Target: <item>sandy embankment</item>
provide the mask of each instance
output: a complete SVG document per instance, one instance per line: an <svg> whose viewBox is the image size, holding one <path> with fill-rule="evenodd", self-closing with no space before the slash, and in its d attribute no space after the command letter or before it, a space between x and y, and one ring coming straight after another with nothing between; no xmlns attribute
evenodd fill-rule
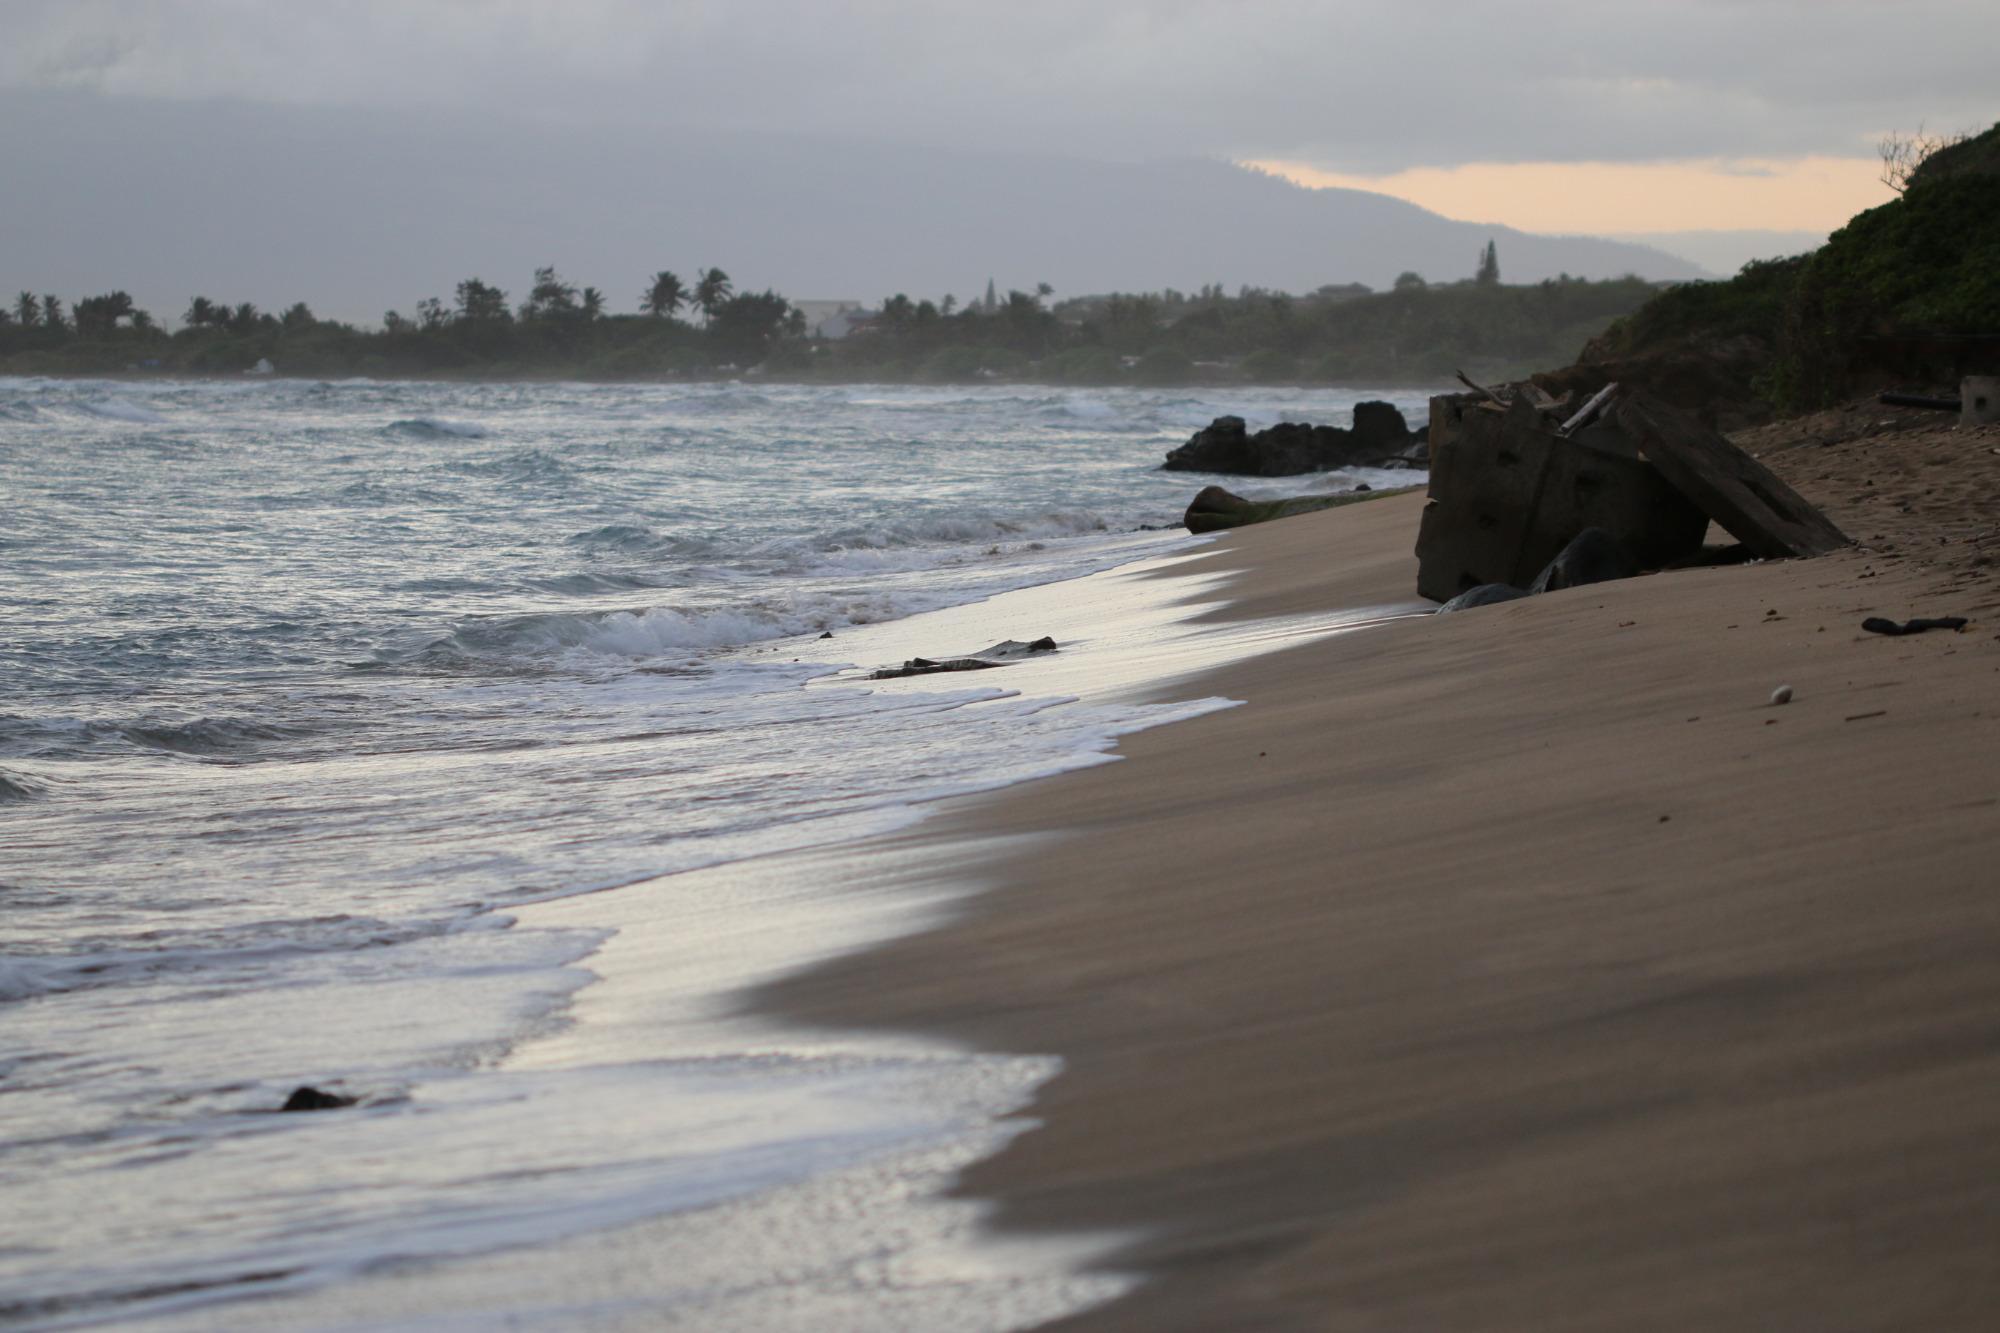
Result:
<svg viewBox="0 0 2000 1333"><path fill-rule="evenodd" d="M821 1021L939 1029L1002 1050L1055 1051L1067 1064L1033 1110L1045 1122L964 1181L1018 1226L1135 1228L1143 1237L1121 1257L1155 1278L1135 1296L1074 1321L1089 1329L1988 1329L2000 1307L2000 598L1981 550L1999 548L2000 431L1954 432L1873 408L1752 441L1864 546L1826 559L1653 577L1336 637L1242 663L1179 691L1233 694L1248 706L1129 738L1123 763L1029 784L926 832L1051 835L981 876L995 885L951 924L823 968L778 989L785 1007ZM1413 587L1417 496L1297 518L1230 536L1216 558L1242 573L1234 616L1396 600ZM1859 631L1864 615L1971 615L1968 631L1891 640Z"/></svg>

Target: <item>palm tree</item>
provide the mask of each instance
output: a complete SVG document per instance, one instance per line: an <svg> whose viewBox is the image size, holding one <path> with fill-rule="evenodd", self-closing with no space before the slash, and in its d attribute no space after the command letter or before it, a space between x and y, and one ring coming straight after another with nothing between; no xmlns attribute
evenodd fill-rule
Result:
<svg viewBox="0 0 2000 1333"><path fill-rule="evenodd" d="M15 304L15 317L24 326L33 326L40 321L40 307L38 299L32 292L21 291Z"/></svg>
<svg viewBox="0 0 2000 1333"><path fill-rule="evenodd" d="M519 313L522 319L564 316L576 314L577 287L563 281L553 265L534 270L534 282L528 299L522 306Z"/></svg>
<svg viewBox="0 0 2000 1333"><path fill-rule="evenodd" d="M217 307L205 296L197 296L192 299L188 308L183 317L183 323L189 327L200 327L219 322Z"/></svg>
<svg viewBox="0 0 2000 1333"><path fill-rule="evenodd" d="M593 286L586 286L582 289L580 311L581 317L588 322L602 318L604 311L604 297L602 292Z"/></svg>
<svg viewBox="0 0 2000 1333"><path fill-rule="evenodd" d="M688 302L688 293L678 275L670 271L662 270L654 275L650 285L640 299L641 309L655 318L671 318L675 312Z"/></svg>
<svg viewBox="0 0 2000 1333"><path fill-rule="evenodd" d="M717 310L732 294L733 288L729 276L721 269L712 267L700 273L693 295L694 304L703 311L704 321L712 320Z"/></svg>

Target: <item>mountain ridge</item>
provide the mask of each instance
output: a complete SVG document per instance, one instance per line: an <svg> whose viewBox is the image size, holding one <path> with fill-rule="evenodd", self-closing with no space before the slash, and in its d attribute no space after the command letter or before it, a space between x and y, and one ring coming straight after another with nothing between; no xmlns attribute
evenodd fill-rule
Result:
<svg viewBox="0 0 2000 1333"><path fill-rule="evenodd" d="M653 270L721 264L742 287L773 287L792 298L977 295L990 277L1003 290L1049 281L1059 293L1196 287L1209 282L1297 291L1356 281L1384 289L1405 269L1437 281L1469 276L1487 239L1496 240L1505 281L1557 276L1705 277L1700 266L1651 247L1589 237L1554 237L1450 220L1406 201L1358 190L1315 190L1229 162L1192 158L1132 163L731 131L499 122L456 114L266 106L245 117L241 103L118 100L73 93L0 93L0 167L12 187L0 199L0 225L11 240L2 282L76 296L120 287L168 317L195 295L270 305L304 299L323 315L370 322L476 274L519 295L533 266L555 263L573 280L600 285L625 310Z"/></svg>

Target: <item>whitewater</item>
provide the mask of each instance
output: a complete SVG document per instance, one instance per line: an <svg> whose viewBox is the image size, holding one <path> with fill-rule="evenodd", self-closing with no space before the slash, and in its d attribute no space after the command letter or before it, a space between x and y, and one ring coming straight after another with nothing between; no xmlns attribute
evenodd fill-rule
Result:
<svg viewBox="0 0 2000 1333"><path fill-rule="evenodd" d="M1176 520L1202 479L1156 471L1162 454L1218 414L1342 423L1357 398L1385 397L1421 420L1424 394L1342 390L106 381L0 378L0 1198L0 1327L405 1327L408 1307L363 1298L418 1274L477 1272L497 1291L500 1257L587 1243L604 1255L644 1227L646 1254L680 1256L633 1296L543 1314L557 1325L625 1326L840 1326L843 1298L890 1310L892 1288L923 1287L910 1327L1020 1328L1108 1294L1053 1259L1002 1257L966 1216L939 1214L933 1231L985 1258L952 1260L948 1278L885 1278L920 1227L885 1222L1007 1131L999 1123L1051 1071L1046 1061L755 1031L728 1015L727 993L750 975L710 965L731 938L755 931L763 976L897 927L828 860L810 890L761 886L756 867L906 827L935 802L1103 760L1119 735L1216 706L1016 689L1005 670L875 685L864 676L910 633L936 656L985 646L924 637L985 599L1198 549ZM643 903L679 970L679 1018L608 1056L561 1054L580 1007L617 992L607 961L645 931L547 907L613 888ZM1410 482L1412 474L1358 472L1235 487L1254 496ZM302 1083L358 1098L357 1107L309 1116L271 1113ZM749 1236L791 1235L779 1257Z"/></svg>

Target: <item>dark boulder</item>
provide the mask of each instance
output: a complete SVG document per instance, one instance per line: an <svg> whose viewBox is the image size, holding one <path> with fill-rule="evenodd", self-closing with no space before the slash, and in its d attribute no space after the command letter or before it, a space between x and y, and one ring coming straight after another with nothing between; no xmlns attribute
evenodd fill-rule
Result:
<svg viewBox="0 0 2000 1333"><path fill-rule="evenodd" d="M1422 455L1402 414L1390 403L1370 402L1356 405L1354 429L1285 421L1252 434L1241 417L1221 416L1168 454L1162 470L1182 470L1253 476L1284 476L1347 468L1393 464L1406 466Z"/></svg>
<svg viewBox="0 0 2000 1333"><path fill-rule="evenodd" d="M284 1112L302 1112L345 1108L356 1104L357 1098L328 1092L309 1086L300 1086L292 1092L280 1110Z"/></svg>
<svg viewBox="0 0 2000 1333"><path fill-rule="evenodd" d="M1208 486L1197 494L1184 515L1184 525L1194 534L1229 529L1401 493L1401 490L1374 491L1363 485L1348 493L1320 496L1307 496L1265 501L1254 501L1238 496L1219 486Z"/></svg>
<svg viewBox="0 0 2000 1333"><path fill-rule="evenodd" d="M1530 593L1541 593L1632 577L1641 572L1641 565L1624 545L1602 528L1587 528L1568 543L1541 572L1529 588Z"/></svg>
<svg viewBox="0 0 2000 1333"><path fill-rule="evenodd" d="M1450 599L1438 608L1438 613L1454 612L1521 599L1530 596L1530 592L1508 584L1498 583L1489 583L1476 586Z"/></svg>
<svg viewBox="0 0 2000 1333"><path fill-rule="evenodd" d="M1185 470L1256 476L1277 476L1307 473L1332 467L1348 432L1296 423L1280 423L1266 430L1249 433L1241 417L1226 416L1217 419L1167 456L1162 470Z"/></svg>
<svg viewBox="0 0 2000 1333"><path fill-rule="evenodd" d="M1353 411L1353 424L1350 432L1355 448L1383 458L1402 456L1412 443L1413 432L1399 409L1384 401L1371 400L1355 404Z"/></svg>

